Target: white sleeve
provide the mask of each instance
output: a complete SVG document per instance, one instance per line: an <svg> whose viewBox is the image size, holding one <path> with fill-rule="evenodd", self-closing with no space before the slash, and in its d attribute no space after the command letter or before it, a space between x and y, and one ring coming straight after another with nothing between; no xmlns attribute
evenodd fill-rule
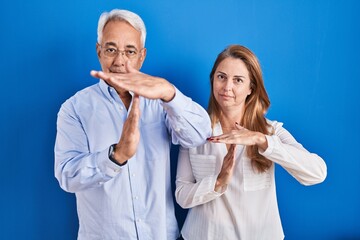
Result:
<svg viewBox="0 0 360 240"><path fill-rule="evenodd" d="M281 123L275 122L273 125L275 129L275 134L271 136L266 136L268 144L268 148L263 152L259 151L263 156L280 165L290 173L299 182L304 185L311 185L315 184L320 183L325 180L327 173L327 168L325 163L323 159L319 156L306 150L301 144L297 142L293 136L284 128L283 128Z"/></svg>
<svg viewBox="0 0 360 240"><path fill-rule="evenodd" d="M177 170L175 195L177 203L183 208L189 208L206 203L220 196L224 193L225 189L223 189L221 193L214 191L215 185L217 179L216 166L216 157L212 155L194 154L190 154L188 149L180 147Z"/></svg>

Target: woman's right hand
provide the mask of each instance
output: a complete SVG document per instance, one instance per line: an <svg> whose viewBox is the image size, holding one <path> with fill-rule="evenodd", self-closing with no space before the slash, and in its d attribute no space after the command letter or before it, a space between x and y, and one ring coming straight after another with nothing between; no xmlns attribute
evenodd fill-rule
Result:
<svg viewBox="0 0 360 240"><path fill-rule="evenodd" d="M228 152L224 158L221 170L217 178L214 191L218 192L222 192L223 188L227 186L233 174L234 164L235 166L235 160L236 144L231 144L228 150Z"/></svg>

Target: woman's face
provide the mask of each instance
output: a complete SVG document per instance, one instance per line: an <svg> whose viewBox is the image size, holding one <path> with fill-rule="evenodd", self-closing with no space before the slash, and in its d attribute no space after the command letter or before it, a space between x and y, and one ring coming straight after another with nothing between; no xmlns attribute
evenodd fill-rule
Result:
<svg viewBox="0 0 360 240"><path fill-rule="evenodd" d="M216 100L219 105L223 111L233 110L242 111L244 110L245 102L246 97L251 94L249 73L243 61L239 59L228 57L221 62L218 66L214 74L213 85L213 93Z"/></svg>

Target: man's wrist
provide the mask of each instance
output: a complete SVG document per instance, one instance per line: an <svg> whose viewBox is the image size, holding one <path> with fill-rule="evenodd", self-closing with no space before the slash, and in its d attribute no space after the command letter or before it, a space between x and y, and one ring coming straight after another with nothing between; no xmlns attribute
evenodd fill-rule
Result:
<svg viewBox="0 0 360 240"><path fill-rule="evenodd" d="M109 147L108 156L108 157L111 161L120 166L124 166L127 162L127 160L123 161L122 163L118 161L115 157L115 153L117 144L113 144Z"/></svg>
<svg viewBox="0 0 360 240"><path fill-rule="evenodd" d="M174 99L175 95L176 95L176 91L174 86L171 84L170 83L171 87L170 89L169 87L169 91L166 91L167 94L166 95L162 100L165 102L169 102Z"/></svg>

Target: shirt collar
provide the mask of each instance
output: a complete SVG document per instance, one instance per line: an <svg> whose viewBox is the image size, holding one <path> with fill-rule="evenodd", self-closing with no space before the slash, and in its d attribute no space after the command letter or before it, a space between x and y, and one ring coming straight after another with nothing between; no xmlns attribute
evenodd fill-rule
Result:
<svg viewBox="0 0 360 240"><path fill-rule="evenodd" d="M213 131L213 135L215 135L215 136L223 134L223 133L220 122L219 120L217 123L215 123Z"/></svg>
<svg viewBox="0 0 360 240"><path fill-rule="evenodd" d="M115 89L106 83L104 80L100 79L99 84L101 90L106 97L110 102L115 101L121 101L120 98L117 93ZM130 96L134 96L134 93L130 91L128 92L132 95Z"/></svg>
<svg viewBox="0 0 360 240"><path fill-rule="evenodd" d="M100 79L99 81L99 85L102 92L106 97L109 101L113 101L114 99L112 95L111 94L111 88L113 88L109 86L104 80Z"/></svg>

